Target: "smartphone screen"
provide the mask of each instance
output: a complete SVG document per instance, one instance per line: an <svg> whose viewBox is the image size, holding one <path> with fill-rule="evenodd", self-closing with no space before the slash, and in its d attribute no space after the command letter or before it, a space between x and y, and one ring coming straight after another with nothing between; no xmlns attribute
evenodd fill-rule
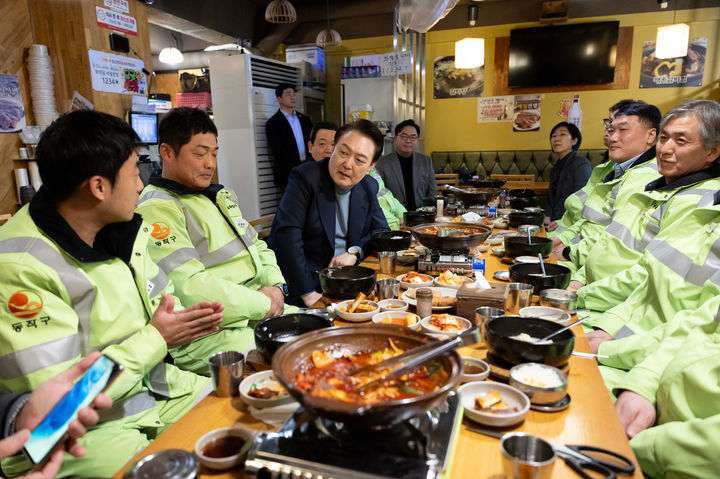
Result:
<svg viewBox="0 0 720 479"><path fill-rule="evenodd" d="M122 366L104 355L95 362L75 384L71 390L63 397L32 432L29 440L24 447L24 454L35 464L40 463L53 448L57 442L63 438L71 421L77 418L79 410L91 404L95 397L107 387L122 370Z"/></svg>

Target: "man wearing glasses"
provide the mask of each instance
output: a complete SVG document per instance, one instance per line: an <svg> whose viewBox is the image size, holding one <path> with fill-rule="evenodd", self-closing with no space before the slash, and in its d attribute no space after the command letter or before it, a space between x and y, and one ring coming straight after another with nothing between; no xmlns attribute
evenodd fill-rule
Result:
<svg viewBox="0 0 720 479"><path fill-rule="evenodd" d="M433 199L437 194L437 187L431 158L416 151L421 128L411 119L398 123L395 129L394 152L383 156L378 160L376 169L384 181L385 185L407 210L412 211L421 206L424 199Z"/></svg>

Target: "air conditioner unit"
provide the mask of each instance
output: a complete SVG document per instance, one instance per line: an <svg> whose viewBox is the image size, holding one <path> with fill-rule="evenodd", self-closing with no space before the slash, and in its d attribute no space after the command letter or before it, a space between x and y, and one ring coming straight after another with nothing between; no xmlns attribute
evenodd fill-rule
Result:
<svg viewBox="0 0 720 479"><path fill-rule="evenodd" d="M272 156L267 145L265 130L265 123L279 108L274 91L275 87L282 82L296 85L298 110L303 105L301 72L299 68L271 59L233 52L218 51L210 55L210 72L214 122L218 129L218 181L236 191L243 216L248 219L255 219L275 212L281 199L281 191L274 183Z"/></svg>

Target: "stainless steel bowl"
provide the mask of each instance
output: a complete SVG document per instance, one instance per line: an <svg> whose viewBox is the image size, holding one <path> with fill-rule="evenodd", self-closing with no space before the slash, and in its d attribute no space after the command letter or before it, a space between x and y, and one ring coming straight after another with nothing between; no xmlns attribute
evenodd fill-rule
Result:
<svg viewBox="0 0 720 479"><path fill-rule="evenodd" d="M533 404L552 404L558 402L567 395L568 377L564 372L557 368L541 363L523 363L515 366L510 369L510 375L509 384L525 393ZM545 369L554 373L560 378L562 384L552 387L544 387L532 385L521 380L518 375L518 370L528 366L532 366Z"/></svg>
<svg viewBox="0 0 720 479"><path fill-rule="evenodd" d="M545 289L539 292L540 302L540 306L547 306L569 311L575 310L577 307L578 299L578 295L574 292L563 289L551 288L549 289Z"/></svg>

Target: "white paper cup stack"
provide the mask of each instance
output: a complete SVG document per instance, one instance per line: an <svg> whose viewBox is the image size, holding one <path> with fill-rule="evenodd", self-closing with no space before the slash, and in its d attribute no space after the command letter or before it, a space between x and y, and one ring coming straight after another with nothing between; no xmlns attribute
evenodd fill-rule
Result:
<svg viewBox="0 0 720 479"><path fill-rule="evenodd" d="M59 116L56 105L55 99L53 78L54 74L46 45L34 44L30 47L27 64L30 79L33 110L36 122L43 130L46 127Z"/></svg>

